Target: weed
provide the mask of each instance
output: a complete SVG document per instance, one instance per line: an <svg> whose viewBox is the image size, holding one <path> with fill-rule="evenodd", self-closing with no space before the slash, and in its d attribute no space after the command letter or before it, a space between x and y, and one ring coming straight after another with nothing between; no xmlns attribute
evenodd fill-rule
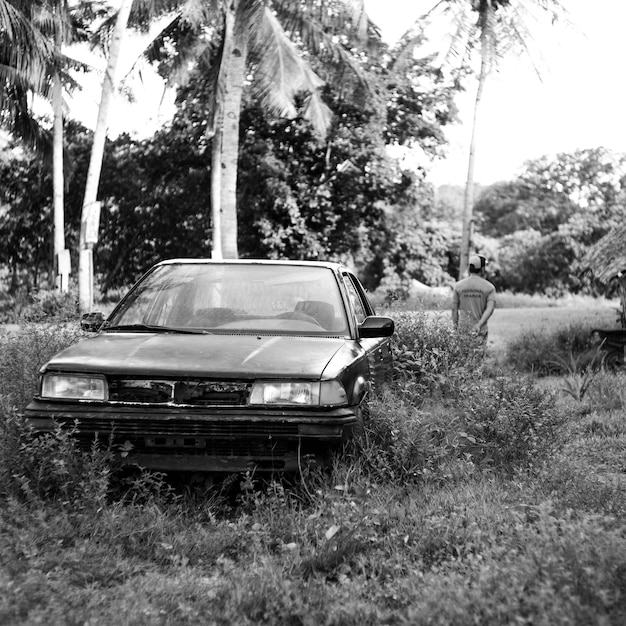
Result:
<svg viewBox="0 0 626 626"><path fill-rule="evenodd" d="M7 333L0 333L0 395L9 396L16 407L21 410L30 402L37 388L39 368L60 350L76 342L82 335L77 325L51 324L38 324L30 323L23 326L19 331Z"/></svg>
<svg viewBox="0 0 626 626"><path fill-rule="evenodd" d="M454 332L449 321L420 312L415 313L395 312L396 333L394 344L394 370L396 385L404 389L413 397L441 392L445 393L451 380L482 369L484 352L482 340L468 333Z"/></svg>
<svg viewBox="0 0 626 626"><path fill-rule="evenodd" d="M576 356L571 352L568 360L558 356L553 363L559 368L561 372L566 372L560 389L580 403L584 397L593 381L596 374L596 363L601 362L602 358L599 347L594 350L592 360L588 361L586 352L581 355Z"/></svg>
<svg viewBox="0 0 626 626"><path fill-rule="evenodd" d="M303 465L303 481L290 484L278 476L263 482L252 474L229 478L238 484L238 500L226 500L214 489L173 491L163 474L118 469L105 450L80 452L65 431L34 439L20 414L41 360L57 339L54 331L37 329L2 344L3 381L0 418L0 623L177 624L443 624L622 624L626 619L626 510L624 460L624 374L596 371L584 393L585 415L565 421L564 398L540 389L531 377L491 375L449 324L403 313L398 325L399 339L410 354L398 354L397 382L374 399L360 436L324 471ZM587 364L581 359L575 372L584 373Z"/></svg>
<svg viewBox="0 0 626 626"><path fill-rule="evenodd" d="M598 410L606 411L617 410L624 410L626 407L626 372L620 371L612 372L605 369L600 369L596 374L591 381L586 396L588 405Z"/></svg>
<svg viewBox="0 0 626 626"><path fill-rule="evenodd" d="M536 330L526 330L508 344L506 352L509 364L518 371L533 373L539 375L548 375L561 372L563 365L567 369L569 359L574 359L576 367L580 370L596 359L596 351L590 347L590 327L582 323L568 325L551 332Z"/></svg>

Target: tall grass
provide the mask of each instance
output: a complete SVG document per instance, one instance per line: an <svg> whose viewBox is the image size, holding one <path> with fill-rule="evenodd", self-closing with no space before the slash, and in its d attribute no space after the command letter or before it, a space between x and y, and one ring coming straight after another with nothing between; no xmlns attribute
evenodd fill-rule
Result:
<svg viewBox="0 0 626 626"><path fill-rule="evenodd" d="M107 452L78 452L69 435L61 430L35 442L20 415L38 368L51 351L77 338L54 327L29 329L5 341L0 356L3 379L0 431L0 624L126 623L149 624L486 624L622 624L626 619L626 487L622 465L626 433L621 376L603 371L585 395L584 410L572 410L572 398L537 387L534 378L490 371L480 346L450 331L449 325L404 312L397 317L398 343L396 380L373 404L362 434L324 470L309 468L289 482L278 476L263 482L253 474L232 477L222 489L174 489L163 475L145 472L122 473Z"/></svg>

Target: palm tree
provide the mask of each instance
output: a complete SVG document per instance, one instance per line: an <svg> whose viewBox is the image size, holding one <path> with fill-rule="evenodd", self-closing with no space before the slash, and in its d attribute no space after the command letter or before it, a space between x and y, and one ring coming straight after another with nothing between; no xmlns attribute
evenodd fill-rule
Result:
<svg viewBox="0 0 626 626"><path fill-rule="evenodd" d="M49 134L39 124L33 115L29 99L29 94L37 93L45 96L49 95L49 66L54 54L53 44L32 21L33 9L37 3L14 0L0 0L0 113L2 125L33 148L43 150L50 147Z"/></svg>
<svg viewBox="0 0 626 626"><path fill-rule="evenodd" d="M281 117L295 117L298 113L310 121L319 136L323 136L329 126L331 113L322 100L320 88L325 84L303 57L303 49L343 70L347 67L364 83L363 73L353 56L333 38L340 28L365 40L369 37L376 39L377 33L369 28L362 0L304 0L297 2L290 0L187 0L178 6L180 19L170 21L162 36L175 41L182 30L185 45L180 55L178 68L189 61L189 57L204 59L213 83L215 96L207 114L207 135L211 140L211 170L212 256L234 258L238 257L236 194L240 111L244 87L268 110ZM158 10L171 10L175 0L136 0L135 10L139 19L153 19ZM213 34L220 33L221 45L215 47L215 37L206 37L207 25ZM303 108L298 110L295 103L299 94L306 94ZM154 42L151 58L156 59L159 42ZM197 37L189 38L189 30L195 30Z"/></svg>
<svg viewBox="0 0 626 626"><path fill-rule="evenodd" d="M323 104L319 90L324 83L303 59L300 49L285 32L277 16L288 20L290 33L304 46L341 67L351 67L357 76L362 77L359 67L347 51L337 44L324 21L337 20L337 12L327 10L333 0L292 2L288 0L192 0L134 0L123 0L115 23L118 41L132 5L131 23L138 25L150 23L168 13L170 18L147 48L147 56L152 60L160 59L159 46L165 39L176 44L176 35L184 34L178 69L191 58L209 58L214 77L214 100L207 114L207 133L212 139L212 173L211 196L213 231L213 257L238 257L237 241L236 187L240 108L247 68L253 63L254 93L269 109L280 115L293 117L298 113L295 103L296 96L302 93L308 94L302 114L321 135L327 130L331 111ZM96 207L97 190L106 128L105 84L103 85L101 134L96 129L92 157L81 221L79 268L79 297L81 310L89 310L93 299L93 266L92 245L86 237L90 207ZM347 9L349 30L364 36L368 23L361 0L339 0ZM112 87L115 68L114 56L111 49L106 79ZM221 33L221 45L216 52L215 37Z"/></svg>
<svg viewBox="0 0 626 626"><path fill-rule="evenodd" d="M94 133L81 216L81 223L79 239L79 275L78 279L79 293L79 306L81 311L87 311L91 309L93 304L93 246L96 241L92 237L92 225L95 221L95 226L94 230L97 234L97 225L99 218L99 205L97 201L97 195L107 133L109 113L115 82L122 42L124 37L133 0L122 0L116 16L102 87L96 127Z"/></svg>
<svg viewBox="0 0 626 626"><path fill-rule="evenodd" d="M50 151L51 136L48 130L41 127L31 108L31 94L37 94L51 100L54 118L52 136L54 257L57 261L65 249L63 192L64 184L63 143L63 82L67 80L66 72L68 61L62 50L65 39L72 34L69 3L65 0L22 2L14 0L0 0L0 77L2 81L1 100L3 115L12 132L46 157ZM61 285L66 291L67 283Z"/></svg>
<svg viewBox="0 0 626 626"><path fill-rule="evenodd" d="M467 270L472 234L474 191L474 167L476 151L478 121L484 88L487 80L500 60L510 52L522 50L528 52L528 46L531 38L529 24L529 18L533 16L534 9L545 12L554 21L565 14L565 10L558 0L440 0L425 17L429 17L439 11L451 18L452 30L452 43L449 53L462 59L461 67L465 67L466 61L477 55L479 59L479 67L469 151L467 176L464 196L462 234L459 273L460 278Z"/></svg>

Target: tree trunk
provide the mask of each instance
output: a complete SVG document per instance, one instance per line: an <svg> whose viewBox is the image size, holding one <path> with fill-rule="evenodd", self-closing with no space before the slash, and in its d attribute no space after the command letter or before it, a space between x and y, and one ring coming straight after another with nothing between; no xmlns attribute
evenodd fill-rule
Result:
<svg viewBox="0 0 626 626"><path fill-rule="evenodd" d="M491 11L494 9L488 9L485 15L480 17L487 22L481 25L481 63L478 84L474 106L472 129L469 150L468 168L464 198L461 246L459 272L459 279L463 278L468 269L468 263L473 232L474 177L474 171L476 147L476 139L478 128L478 120L484 87L491 68L487 37L489 25L492 18Z"/></svg>
<svg viewBox="0 0 626 626"><path fill-rule="evenodd" d="M223 111L223 133L221 145L221 198L222 251L225 258L238 258L237 187L240 118L243 86L245 76L247 47L247 37L242 19L238 19L235 23L233 47L226 79L226 90L224 94Z"/></svg>
<svg viewBox="0 0 626 626"><path fill-rule="evenodd" d="M224 256L224 226L223 221L224 211L222 194L224 167L223 156L224 136L226 129L226 119L225 104L232 79L228 76L232 69L232 62L235 44L235 32L237 16L238 0L233 0L227 3L224 24L223 43L215 99L215 106L211 155L211 207L212 229L212 258L221 260Z"/></svg>
<svg viewBox="0 0 626 626"><path fill-rule="evenodd" d="M95 209L107 131L109 111L115 83L115 78L121 47L133 0L122 0L114 30L106 69L102 87L101 97L91 153L81 217L81 224L79 244L79 304L81 312L89 311L93 305L93 241L87 241L87 225L89 221L91 212Z"/></svg>
<svg viewBox="0 0 626 626"><path fill-rule="evenodd" d="M53 92L53 110L54 114L53 135L53 210L54 256L56 280L56 288L67 292L67 285L61 285L58 276L59 258L65 247L64 222L64 197L63 130L62 91L61 79L58 74L54 77Z"/></svg>
<svg viewBox="0 0 626 626"><path fill-rule="evenodd" d="M56 288L62 291L67 291L67 284L62 284L58 274L59 262L60 255L65 248L64 221L64 176L63 149L64 145L63 128L63 103L61 78L58 69L54 76L52 100L54 120L53 125L53 237L54 241L53 254L53 266L55 270L51 275L56 277ZM55 14L55 52L58 59L61 54L63 41L61 7L57 7Z"/></svg>

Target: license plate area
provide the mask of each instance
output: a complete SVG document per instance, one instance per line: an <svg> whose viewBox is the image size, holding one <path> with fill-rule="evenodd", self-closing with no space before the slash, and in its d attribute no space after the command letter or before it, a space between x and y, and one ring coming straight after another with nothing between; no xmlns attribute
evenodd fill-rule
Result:
<svg viewBox="0 0 626 626"><path fill-rule="evenodd" d="M182 437L162 436L157 436L153 437L148 437L144 440L147 448L181 448L202 449L206 448L207 443L205 438L180 436Z"/></svg>

